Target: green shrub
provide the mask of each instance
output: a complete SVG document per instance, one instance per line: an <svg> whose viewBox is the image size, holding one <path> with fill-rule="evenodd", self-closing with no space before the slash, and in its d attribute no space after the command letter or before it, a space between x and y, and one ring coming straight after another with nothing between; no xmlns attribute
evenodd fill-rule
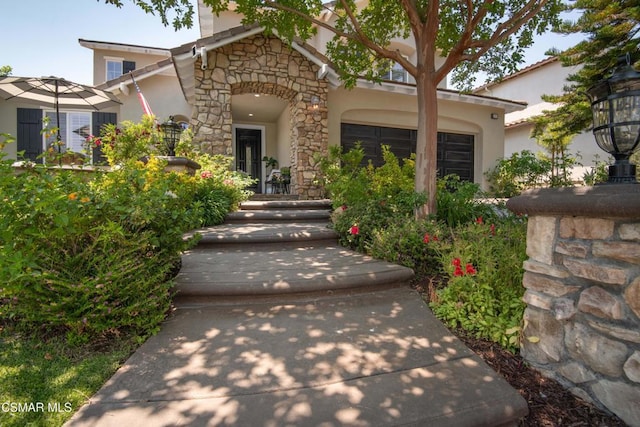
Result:
<svg viewBox="0 0 640 427"><path fill-rule="evenodd" d="M389 226L395 221L401 222L412 218L417 207L425 203L426 196L414 192L414 164L412 159L405 159L403 166L387 146L383 146L383 156L385 163L380 167L376 168L369 164L366 168L361 166L364 153L359 146L344 154L337 148L333 149L327 161L322 164L322 170L326 179L326 187L337 209L333 216L333 224L342 244L357 250L364 251L371 243L374 233Z"/></svg>
<svg viewBox="0 0 640 427"><path fill-rule="evenodd" d="M471 224L462 225L453 230L453 238L450 250L442 253L441 263L448 279L448 284L438 292L438 298L430 304L436 316L451 327L461 327L478 337L492 340L513 351L518 348L519 329L524 310L522 281L523 273L523 263L526 258L526 223L514 217L510 217L499 222L489 223L479 220Z"/></svg>
<svg viewBox="0 0 640 427"><path fill-rule="evenodd" d="M459 176L455 175L449 175L437 180L437 194L436 198L437 206L437 219L452 227L472 221L479 217L489 218L495 215L493 207L479 201L478 197L482 195L478 184L460 180Z"/></svg>
<svg viewBox="0 0 640 427"><path fill-rule="evenodd" d="M394 223L386 227L379 228L373 232L372 240L367 249L369 254L374 257L396 263L413 269L418 277L434 277L442 275L444 271L441 263L442 253L449 250L450 242L450 229L439 222L431 220L418 221L412 220L407 220Z"/></svg>
<svg viewBox="0 0 640 427"><path fill-rule="evenodd" d="M523 190L531 188L538 187L548 180L551 170L551 164L548 160L540 159L533 152L524 149L523 151L514 153L508 158L501 159L495 167L485 173L490 186L490 192L497 197L512 197L520 194Z"/></svg>
<svg viewBox="0 0 640 427"><path fill-rule="evenodd" d="M86 341L100 334L126 332L144 336L153 333L169 308L171 283L170 270L176 266L180 253L192 243L183 239L184 232L199 224L201 213L193 203L195 187L185 175L162 172L163 164L153 159L147 164L133 163L109 173L100 173L89 181L69 172L51 172L39 165L16 176L9 162L0 161L0 198L3 202L0 222L0 318L10 319L23 326L67 331L71 343Z"/></svg>
<svg viewBox="0 0 640 427"><path fill-rule="evenodd" d="M232 158L219 155L214 156L204 154L193 157L201 166L201 172L196 179L197 187L194 200L202 209L202 221L201 226L217 225L223 222L227 213L237 209L242 201L247 200L252 193L245 189L253 183L252 179L246 175L231 170Z"/></svg>
<svg viewBox="0 0 640 427"><path fill-rule="evenodd" d="M351 150L344 154L341 146L330 146L329 151L327 156L318 158L321 173L321 177L320 181L325 188L327 196L331 198L334 207L339 207L343 205L353 205L360 202L364 202L369 198L371 182L368 172L368 168L361 166L364 158L364 151L359 144Z"/></svg>

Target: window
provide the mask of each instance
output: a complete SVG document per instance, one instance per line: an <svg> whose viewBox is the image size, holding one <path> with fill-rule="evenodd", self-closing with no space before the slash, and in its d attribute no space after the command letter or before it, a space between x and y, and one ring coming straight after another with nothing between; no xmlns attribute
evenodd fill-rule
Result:
<svg viewBox="0 0 640 427"><path fill-rule="evenodd" d="M380 77L384 80L405 83L410 83L410 77L408 73L399 63L393 62L381 69L381 73Z"/></svg>
<svg viewBox="0 0 640 427"><path fill-rule="evenodd" d="M127 61L120 59L116 59L112 58L106 60L106 82L117 78L134 70L135 70L135 62L131 61Z"/></svg>
<svg viewBox="0 0 640 427"><path fill-rule="evenodd" d="M79 153L86 149L84 145L86 137L91 134L91 112L59 112L60 122L60 136L63 143L62 151L70 150ZM55 111L46 111L45 113L49 120L49 128L55 128L57 124L57 120ZM46 149L57 140L57 134L55 133L44 140Z"/></svg>
<svg viewBox="0 0 640 427"><path fill-rule="evenodd" d="M115 79L121 76L123 73L122 61L117 61L107 60L106 79L108 81Z"/></svg>

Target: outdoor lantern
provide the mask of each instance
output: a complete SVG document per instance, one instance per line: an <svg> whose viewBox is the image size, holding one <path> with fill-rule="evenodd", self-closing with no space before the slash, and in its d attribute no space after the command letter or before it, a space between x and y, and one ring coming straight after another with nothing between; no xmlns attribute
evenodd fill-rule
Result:
<svg viewBox="0 0 640 427"><path fill-rule="evenodd" d="M609 174L608 183L637 183L636 176L636 166L629 162L629 157L640 147L640 75L631 65L630 55L619 57L617 66L610 77L595 84L587 92L590 99L593 116L593 132L598 146L615 158L615 163L609 167Z"/></svg>
<svg viewBox="0 0 640 427"><path fill-rule="evenodd" d="M164 135L164 143L168 150L168 156L175 156L175 148L180 139L182 131L182 127L180 124L173 122L173 116L170 116L168 120L162 124L160 126Z"/></svg>

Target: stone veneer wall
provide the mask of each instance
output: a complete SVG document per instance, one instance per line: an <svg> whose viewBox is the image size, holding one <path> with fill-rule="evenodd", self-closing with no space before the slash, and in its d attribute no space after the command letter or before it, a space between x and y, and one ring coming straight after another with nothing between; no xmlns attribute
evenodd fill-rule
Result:
<svg viewBox="0 0 640 427"><path fill-rule="evenodd" d="M533 366L564 384L576 395L614 413L631 426L640 426L640 185L604 185L595 187L534 190L512 199L506 205L511 211L528 215L527 248L528 260L524 263L525 311L521 354Z"/></svg>
<svg viewBox="0 0 640 427"><path fill-rule="evenodd" d="M233 149L231 95L251 93L274 95L289 102L290 116L291 170L292 174L291 191L303 199L315 199L323 196L323 191L314 182L317 173L314 153L327 154L328 140L327 113L326 107L328 87L326 81L317 79L318 66L284 44L279 38L256 35L221 47L208 53L208 70L200 70L201 59L195 62L196 98L194 112L191 122L194 132L193 142L205 153L232 155ZM320 101L319 107L312 106L311 100L315 95Z"/></svg>

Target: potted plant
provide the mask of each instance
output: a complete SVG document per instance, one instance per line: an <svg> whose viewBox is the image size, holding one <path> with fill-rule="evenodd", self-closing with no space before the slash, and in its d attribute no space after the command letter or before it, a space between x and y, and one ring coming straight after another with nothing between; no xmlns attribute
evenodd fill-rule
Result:
<svg viewBox="0 0 640 427"><path fill-rule="evenodd" d="M262 160L263 161L266 163L266 168L269 169L269 168L272 170L277 167L278 163L278 160L273 157L268 156L264 156Z"/></svg>

